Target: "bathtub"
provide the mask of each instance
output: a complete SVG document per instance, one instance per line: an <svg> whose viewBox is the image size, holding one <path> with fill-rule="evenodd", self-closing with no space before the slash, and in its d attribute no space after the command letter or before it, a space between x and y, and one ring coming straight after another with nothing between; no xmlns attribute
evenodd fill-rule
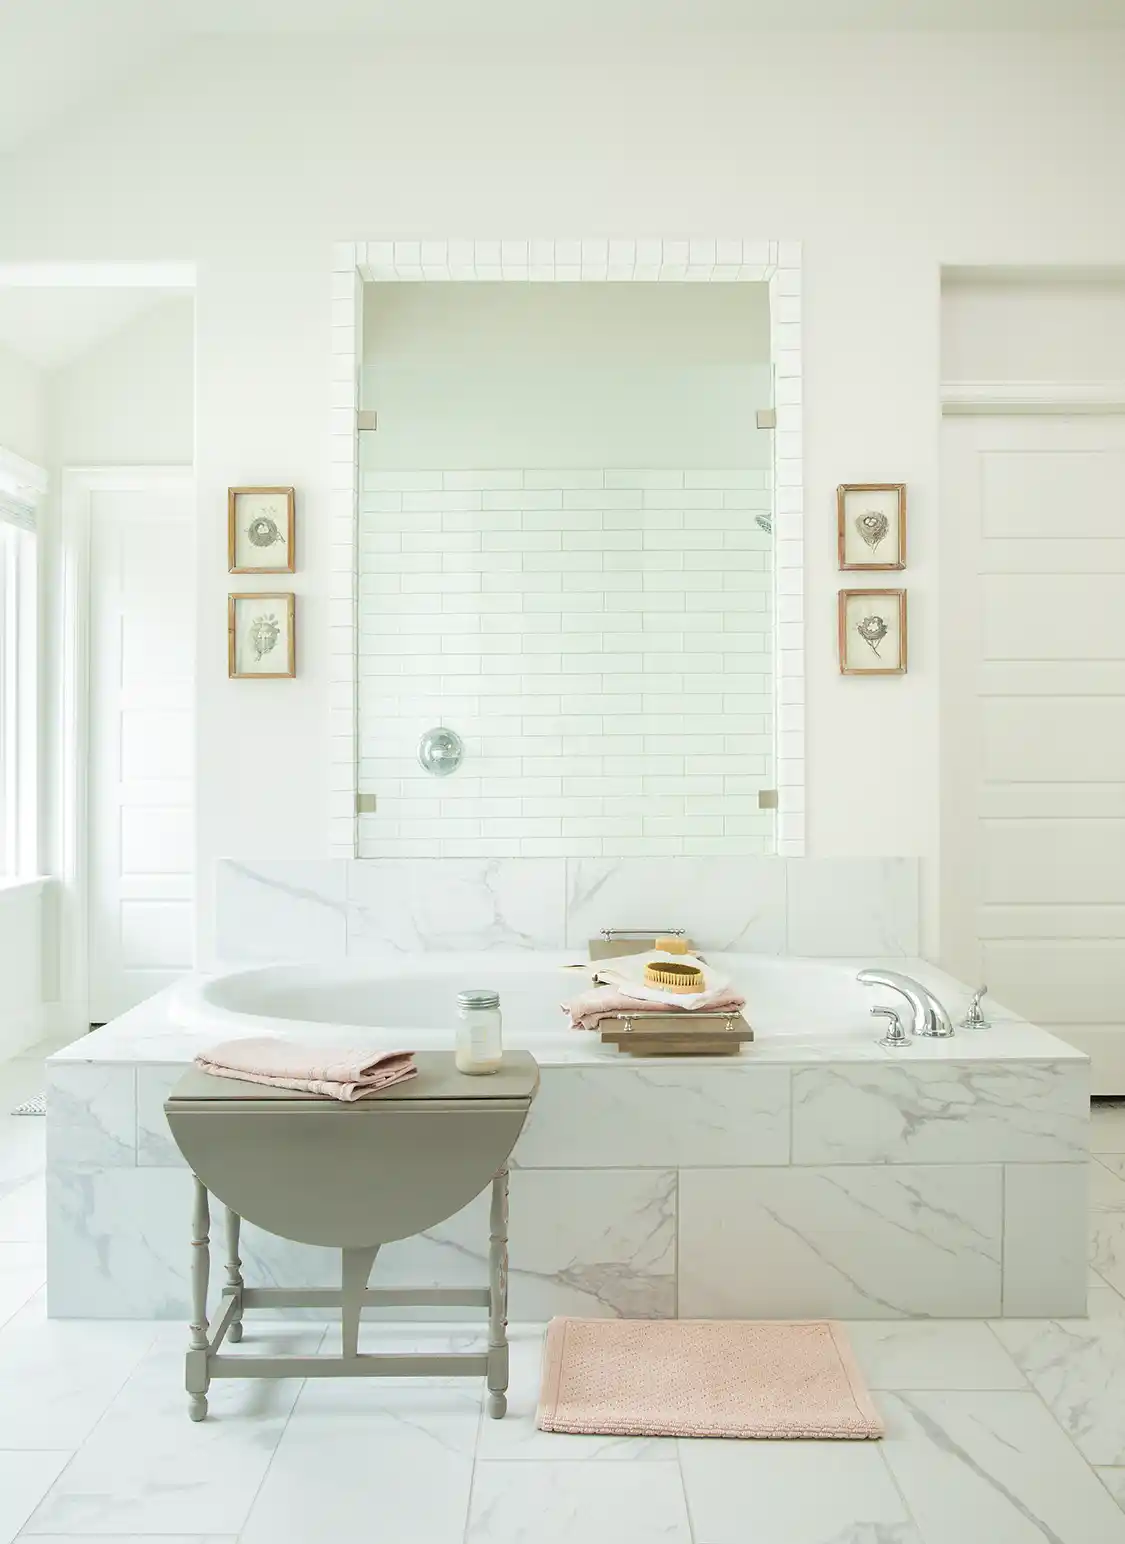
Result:
<svg viewBox="0 0 1125 1544"><path fill-rule="evenodd" d="M554 1315L705 1318L1068 1317L1084 1311L1089 1107L1087 1057L987 1001L991 1028L886 1050L869 1009L897 994L857 983L856 970L881 962L923 981L959 1022L970 991L923 960L824 960L707 953L743 992L756 1038L735 1057L631 1058L570 1027L560 1006L585 985L574 954L480 952L418 954L328 965L275 965L187 979L57 1053L48 1063L48 1310L52 1316L150 1319L182 1315L188 1300L191 1181L164 1119L164 1101L198 1051L226 1038L264 1033L424 1050L452 1046L457 990L485 984L500 991L507 1045L531 1050L541 1066L540 1090L512 1158L511 1317L538 1321ZM487 1279L488 1195L423 1237L388 1245L379 1257L377 1285L474 1286ZM338 1283L337 1256L245 1227L242 1239L247 1280L306 1289Z"/></svg>
<svg viewBox="0 0 1125 1544"><path fill-rule="evenodd" d="M394 962L365 966L281 965L236 971L206 980L188 979L173 990L169 1013L183 1027L223 1035L275 1033L317 1038L359 1035L366 1044L424 1050L448 1048L452 1042L456 993L465 987L490 986L500 991L505 1045L549 1056L575 1050L577 1040L589 1051L603 1051L598 1038L571 1029L562 1006L588 985L589 964L571 955L524 955L419 956L408 967ZM707 960L732 980L747 1000L745 1016L761 1041L791 1036L810 1041L878 1038L869 1013L873 1003L892 1000L898 994L858 984L855 966L826 961L710 953ZM612 1059L618 1054L609 1047L602 1053Z"/></svg>

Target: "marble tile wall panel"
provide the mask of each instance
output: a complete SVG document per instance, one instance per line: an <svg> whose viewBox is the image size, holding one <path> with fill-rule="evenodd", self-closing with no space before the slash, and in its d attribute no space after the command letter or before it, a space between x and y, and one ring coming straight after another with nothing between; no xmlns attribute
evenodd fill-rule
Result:
<svg viewBox="0 0 1125 1544"><path fill-rule="evenodd" d="M510 1318L531 1321L565 1313L593 1317L669 1317L675 1315L676 1175L673 1170L569 1170L513 1170L510 1193ZM440 1274L432 1278L435 1285L455 1280L482 1284L486 1279L488 1232L481 1198L427 1236L441 1247ZM377 1268L380 1281L407 1284L418 1263L410 1255L413 1240L382 1254Z"/></svg>
<svg viewBox="0 0 1125 1544"><path fill-rule="evenodd" d="M557 1314L666 1317L675 1314L675 1171L521 1171L512 1175L510 1309L512 1319L538 1320ZM94 1174L60 1167L49 1179L49 1311L53 1317L128 1318L183 1318L187 1312L191 1191L187 1170L168 1168L108 1169ZM484 1193L454 1217L424 1235L386 1246L380 1255L371 1285L485 1285L487 1280L488 1198ZM264 1233L248 1224L242 1231L244 1277L251 1285L334 1286L339 1282L339 1252L300 1245ZM217 1302L223 1278L221 1208L212 1203L212 1304Z"/></svg>
<svg viewBox="0 0 1125 1544"><path fill-rule="evenodd" d="M187 1300L187 1253L190 1230L191 1181L187 1170L122 1168L88 1172L58 1165L47 1176L48 1311L52 1317L107 1318L182 1318Z"/></svg>
<svg viewBox="0 0 1125 1544"><path fill-rule="evenodd" d="M1082 1063L909 1063L909 1049L898 1064L832 1063L793 1069L793 1162L799 1164L1050 1162L1083 1161L1089 1145L1088 1068Z"/></svg>
<svg viewBox="0 0 1125 1544"><path fill-rule="evenodd" d="M1089 1187L1088 1167L1085 1163L1039 1164L1009 1164L1004 1171L1004 1242L1003 1315L1016 1317L1077 1316L1085 1313L1087 1297L1087 1226Z"/></svg>
<svg viewBox="0 0 1125 1544"><path fill-rule="evenodd" d="M142 1065L137 1065L137 1138L136 1163L143 1167L184 1167L184 1161L169 1129L164 1111L164 1103L173 1088L181 1079L186 1069L181 1065Z"/></svg>
<svg viewBox="0 0 1125 1544"><path fill-rule="evenodd" d="M724 858L650 857L570 859L567 864L566 945L582 949L606 927L683 927L699 948L775 954L785 951L786 859L770 857Z"/></svg>
<svg viewBox="0 0 1125 1544"><path fill-rule="evenodd" d="M48 1063L47 1079L49 1106L47 1141L48 1165L77 1165L89 1169L132 1167L136 1161L136 1069L130 1065Z"/></svg>
<svg viewBox="0 0 1125 1544"><path fill-rule="evenodd" d="M438 860L376 859L348 864L348 953L354 957L438 950L466 951L504 949L561 950L564 946L564 862L550 859L460 859Z"/></svg>
<svg viewBox="0 0 1125 1544"><path fill-rule="evenodd" d="M218 860L215 879L216 956L224 965L339 960L346 956L346 907L347 863L333 860Z"/></svg>
<svg viewBox="0 0 1125 1544"><path fill-rule="evenodd" d="M835 859L790 859L787 868L787 953L804 956L911 956L920 954L920 886L918 860L908 858L843 858Z"/></svg>
<svg viewBox="0 0 1125 1544"><path fill-rule="evenodd" d="M561 1168L656 1168L787 1163L789 1156L790 1071L786 1067L701 1065L676 1066L548 1067L542 1070L540 1088L514 1155L514 1163L524 1169Z"/></svg>
<svg viewBox="0 0 1125 1544"><path fill-rule="evenodd" d="M702 947L757 953L882 957L919 953L919 864L914 858L824 859L719 855L715 857L386 859L324 861L219 859L216 871L216 957L225 964L340 958L435 949L580 948L605 926L687 926Z"/></svg>
<svg viewBox="0 0 1125 1544"><path fill-rule="evenodd" d="M1001 1303L1001 1168L994 1165L869 1167L685 1170L680 1173L679 1238L679 1314L684 1317L801 1317L884 1318L900 1316L996 1316Z"/></svg>

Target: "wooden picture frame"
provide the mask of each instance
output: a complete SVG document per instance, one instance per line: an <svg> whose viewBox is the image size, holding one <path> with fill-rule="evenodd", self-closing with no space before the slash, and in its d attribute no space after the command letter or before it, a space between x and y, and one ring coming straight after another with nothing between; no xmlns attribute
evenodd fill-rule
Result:
<svg viewBox="0 0 1125 1544"><path fill-rule="evenodd" d="M295 594L291 592L266 593L242 592L228 594L228 676L232 679L247 680L290 679L296 676L295 633Z"/></svg>
<svg viewBox="0 0 1125 1544"><path fill-rule="evenodd" d="M906 674L908 647L907 612L907 593L905 589L855 589L840 591L838 595L838 645L840 674L860 676Z"/></svg>
<svg viewBox="0 0 1125 1544"><path fill-rule="evenodd" d="M295 569L295 491L293 487L228 487L228 572L236 574L254 574L293 573Z"/></svg>
<svg viewBox="0 0 1125 1544"><path fill-rule="evenodd" d="M837 489L838 566L841 571L898 571L906 567L906 484L841 484Z"/></svg>

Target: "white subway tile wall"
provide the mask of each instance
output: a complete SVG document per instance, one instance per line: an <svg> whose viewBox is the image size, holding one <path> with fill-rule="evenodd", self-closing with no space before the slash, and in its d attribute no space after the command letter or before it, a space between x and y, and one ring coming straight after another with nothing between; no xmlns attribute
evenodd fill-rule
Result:
<svg viewBox="0 0 1125 1544"><path fill-rule="evenodd" d="M771 515L771 473L766 470L561 470L526 468L489 471L365 471L358 496L359 789L377 796L376 812L359 818L360 857L550 857L757 854L775 851L774 813L758 809L757 790L774 786L773 543L755 517ZM462 770L441 780L424 773L415 759L419 735L439 722L454 728L466 743Z"/></svg>

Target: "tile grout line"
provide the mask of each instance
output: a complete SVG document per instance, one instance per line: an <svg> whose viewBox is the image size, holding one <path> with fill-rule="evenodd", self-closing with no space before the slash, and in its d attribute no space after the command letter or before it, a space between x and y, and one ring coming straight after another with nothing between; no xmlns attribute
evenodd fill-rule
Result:
<svg viewBox="0 0 1125 1544"><path fill-rule="evenodd" d="M462 1534L462 1544L468 1544L468 1538L472 1517L473 1500L475 1491L476 1471L480 1456L479 1452L484 1422L486 1418L486 1403L487 1381L486 1386L482 1391L478 1413L476 1436L473 1449L468 1492L466 1499L465 1518ZM509 1368L509 1385L510 1383L510 1366Z"/></svg>
<svg viewBox="0 0 1125 1544"><path fill-rule="evenodd" d="M1004 1316L1006 1292L1007 1230L1007 1163L1000 1163L1000 1246L999 1301L1000 1317Z"/></svg>
<svg viewBox="0 0 1125 1544"><path fill-rule="evenodd" d="M261 1495L300 1399L308 1384L309 1379L303 1378L285 1419L261 1476L235 1534L236 1539L240 1539L250 1520L253 1510ZM325 1325L313 1354L319 1354L329 1330L330 1325Z"/></svg>
<svg viewBox="0 0 1125 1544"><path fill-rule="evenodd" d="M697 1538L693 1520L690 1500L686 1478L682 1466L682 1453L681 1444L684 1438L676 1438L676 1464L681 1486L691 1544L701 1544Z"/></svg>
<svg viewBox="0 0 1125 1544"><path fill-rule="evenodd" d="M1111 1495L1111 1499L1116 1500L1108 1490L1097 1471L1096 1467L1084 1454L1071 1434L1057 1417L1046 1399L1004 1345L995 1331L992 1323L986 1320L986 1325L996 1341L1017 1367L1027 1384L1028 1391L1035 1397L1046 1412L1051 1421L1071 1446L1097 1485ZM1052 1324L1058 1320L1051 1320Z"/></svg>
<svg viewBox="0 0 1125 1544"><path fill-rule="evenodd" d="M919 1544L927 1544L924 1532L920 1523L909 1503L907 1496L885 1451L886 1431L878 1449L883 1468L895 1493L899 1496L908 1522L917 1534ZM885 1390L880 1392L896 1393L896 1391Z"/></svg>

